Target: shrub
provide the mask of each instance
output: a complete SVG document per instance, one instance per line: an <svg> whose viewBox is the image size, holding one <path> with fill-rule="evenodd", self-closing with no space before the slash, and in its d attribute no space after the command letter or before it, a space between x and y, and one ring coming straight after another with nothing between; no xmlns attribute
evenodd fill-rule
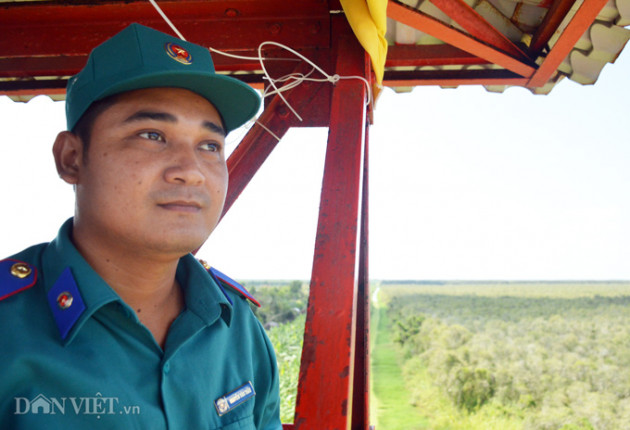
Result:
<svg viewBox="0 0 630 430"><path fill-rule="evenodd" d="M470 412L474 411L490 400L493 396L495 392L495 379L487 369L472 369L468 367L459 367L454 369L452 377L451 377L447 388L447 392L456 405Z"/></svg>

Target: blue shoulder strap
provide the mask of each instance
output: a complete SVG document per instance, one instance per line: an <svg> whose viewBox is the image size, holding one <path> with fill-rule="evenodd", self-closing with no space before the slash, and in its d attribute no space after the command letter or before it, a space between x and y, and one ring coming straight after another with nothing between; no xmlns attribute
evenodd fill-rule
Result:
<svg viewBox="0 0 630 430"><path fill-rule="evenodd" d="M29 264L21 261L10 259L0 261L0 301L29 288L36 284L37 277L37 272L36 268Z"/></svg>
<svg viewBox="0 0 630 430"><path fill-rule="evenodd" d="M261 307L261 305L244 287L234 280L213 267L211 267L204 262L201 262L202 264L220 285L221 286L226 286L230 288L249 300L258 307Z"/></svg>

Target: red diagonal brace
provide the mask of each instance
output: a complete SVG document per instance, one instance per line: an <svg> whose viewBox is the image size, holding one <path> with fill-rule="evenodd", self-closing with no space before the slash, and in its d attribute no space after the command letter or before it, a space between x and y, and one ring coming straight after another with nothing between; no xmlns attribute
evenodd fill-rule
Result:
<svg viewBox="0 0 630 430"><path fill-rule="evenodd" d="M529 47L531 55L536 56L538 55L548 42L575 2L575 0L556 0L546 14L543 21L532 38L531 46Z"/></svg>
<svg viewBox="0 0 630 430"><path fill-rule="evenodd" d="M390 18L433 36L447 43L504 68L525 77L530 77L533 73L535 69L532 65L527 64L505 53L483 43L417 10L399 2L392 0L388 0L388 6L387 13Z"/></svg>
<svg viewBox="0 0 630 430"><path fill-rule="evenodd" d="M227 164L230 178L226 200L222 216L224 216L258 170L276 146L279 138L281 139L291 126L301 125L298 120L290 111L279 96L275 96L258 119L259 124L253 126L227 160ZM321 100L327 101L326 92L328 83L303 82L300 86L283 93L285 98L297 112L306 118L310 116L310 111L321 110L323 104ZM296 68L296 72L307 73L312 67L302 64Z"/></svg>
<svg viewBox="0 0 630 430"><path fill-rule="evenodd" d="M541 87L545 85L562 62L567 56L581 37L589 28L601 10L609 0L584 0L577 12L556 42L542 64L530 80L527 87Z"/></svg>
<svg viewBox="0 0 630 430"><path fill-rule="evenodd" d="M455 21L472 36L486 43L491 46L508 54L515 58L525 61L529 60L528 56L517 46L504 35L489 23L477 12L463 0L431 0L432 3Z"/></svg>

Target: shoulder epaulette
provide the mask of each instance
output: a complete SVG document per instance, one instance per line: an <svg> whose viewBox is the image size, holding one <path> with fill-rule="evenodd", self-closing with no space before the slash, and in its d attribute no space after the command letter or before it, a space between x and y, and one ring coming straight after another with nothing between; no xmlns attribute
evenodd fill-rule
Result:
<svg viewBox="0 0 630 430"><path fill-rule="evenodd" d="M206 262L201 260L201 263L208 271L214 278L219 283L224 286L226 286L235 291L242 296L249 300L258 307L261 307L261 304L240 284L228 276L218 270L214 268L209 266Z"/></svg>
<svg viewBox="0 0 630 430"><path fill-rule="evenodd" d="M31 287L36 283L37 277L37 272L36 268L29 264L21 261L10 259L6 259L1 261L0 262L0 301Z"/></svg>

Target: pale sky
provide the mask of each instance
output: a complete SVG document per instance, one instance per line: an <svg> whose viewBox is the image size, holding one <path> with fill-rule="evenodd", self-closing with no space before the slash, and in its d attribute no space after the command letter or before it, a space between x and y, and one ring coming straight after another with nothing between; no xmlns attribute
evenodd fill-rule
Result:
<svg viewBox="0 0 630 430"><path fill-rule="evenodd" d="M521 88L511 88L498 95L478 86L455 89L420 87L402 95L386 89L377 104L370 136L370 240L370 273L372 279L543 280L630 280L630 53L627 47L615 64L606 66L595 86L582 86L565 79L548 96L536 96ZM310 275L327 133L327 129L302 129L289 131L198 255L236 279L308 279ZM65 127L64 104L41 96L24 105L0 96L0 192L4 199L0 227L0 254L7 256L32 244L52 240L62 222L73 214L73 191L56 174L50 148L57 132ZM239 129L229 136L231 151L245 132Z"/></svg>

